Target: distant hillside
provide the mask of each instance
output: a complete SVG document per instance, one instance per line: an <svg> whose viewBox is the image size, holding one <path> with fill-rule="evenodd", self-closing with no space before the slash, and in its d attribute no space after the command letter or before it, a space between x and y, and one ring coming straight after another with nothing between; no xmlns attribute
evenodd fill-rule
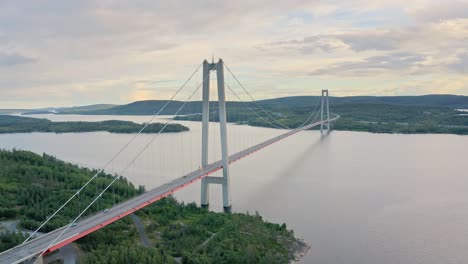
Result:
<svg viewBox="0 0 468 264"><path fill-rule="evenodd" d="M23 115L51 113L62 114L101 115L152 115L158 112L167 102L167 100L147 100L143 101L138 101L124 105L100 104L81 106L57 108L25 109L0 109L0 114L22 113ZM337 97L330 97L330 104L380 104L424 106L439 106L448 107L456 109L468 109L468 96L452 95L424 95L422 96L359 96ZM274 108L309 107L315 105L320 96L294 96L263 100L256 101L267 108ZM179 114L183 115L201 112L201 101L194 101L188 103ZM166 115L174 115L184 102L179 101L172 101L161 114ZM244 103L236 102L228 102L228 107L233 106L241 106L245 107ZM212 110L216 110L218 105L217 102L211 102L210 107ZM246 103L253 105L250 101Z"/></svg>
<svg viewBox="0 0 468 264"><path fill-rule="evenodd" d="M97 115L151 115L156 113L163 105L168 102L165 100L147 100L145 101L137 101L129 104L117 106L111 108L105 109L86 110L73 112L75 113ZM177 101L172 101L168 106L163 114L172 114L176 112L179 107L183 104L183 102ZM61 112L61 114L68 114L68 112Z"/></svg>
<svg viewBox="0 0 468 264"><path fill-rule="evenodd" d="M56 113L55 111L51 110L27 110L29 111L25 111L21 112L21 115L29 115L46 114L52 114Z"/></svg>
<svg viewBox="0 0 468 264"><path fill-rule="evenodd" d="M0 109L0 114L16 114L28 111L32 111L29 109Z"/></svg>
<svg viewBox="0 0 468 264"><path fill-rule="evenodd" d="M79 106L69 107L59 108L55 109L60 113L73 113L79 111L88 111L101 110L108 109L114 107L118 106L117 105L111 104L93 104L95 105Z"/></svg>
<svg viewBox="0 0 468 264"><path fill-rule="evenodd" d="M397 105L420 106L438 106L454 108L464 108L468 109L468 96L448 95L425 95L421 96L361 96L339 97L330 97L330 104L384 104ZM93 109L90 106L81 108L77 107L72 111L68 109L57 112L60 114L74 114L97 115L152 115L158 112L167 102L167 100L146 100L144 101L137 101L129 104L111 107L104 105L101 109L97 108ZM292 97L287 97L257 101L266 108L288 108L307 107L314 106L320 98L319 96L296 96ZM179 114L183 115L201 112L201 101L194 101L188 103ZM161 114L166 115L174 115L184 102L179 101L172 101ZM227 102L228 107L237 106L245 106L242 102ZM214 112L218 106L217 102L211 102L210 107ZM247 104L253 105L252 101Z"/></svg>
<svg viewBox="0 0 468 264"><path fill-rule="evenodd" d="M425 95L421 96L360 96L338 97L330 97L330 103L333 104L361 103L368 104L383 104L406 105L429 106L441 106L453 108L468 108L468 96L452 95ZM287 106L305 107L313 105L319 98L319 96L296 96L292 97L286 97L259 101L259 103L266 105Z"/></svg>
<svg viewBox="0 0 468 264"><path fill-rule="evenodd" d="M88 111L101 110L111 108L116 106L118 105L108 104L93 104L95 105L79 106L68 107L54 108L32 109L33 110L21 110L19 109L15 111L11 112L6 112L6 114L11 113L16 113L21 112L22 115L44 114L54 114L58 113L69 114L74 114L81 111Z"/></svg>
<svg viewBox="0 0 468 264"><path fill-rule="evenodd" d="M105 109L86 111L76 111L72 114L97 115L153 115L157 113L167 102L167 100L147 100L145 101L137 101L126 105L116 106L111 108ZM181 115L196 113L201 113L201 101L194 101L186 104L183 109L178 113ZM174 115L180 108L184 103L180 101L171 101L160 114L165 115ZM216 111L218 107L218 102L210 102L210 107L211 111ZM244 104L239 102L228 102L228 106L238 106ZM61 114L68 114L68 112L58 112Z"/></svg>

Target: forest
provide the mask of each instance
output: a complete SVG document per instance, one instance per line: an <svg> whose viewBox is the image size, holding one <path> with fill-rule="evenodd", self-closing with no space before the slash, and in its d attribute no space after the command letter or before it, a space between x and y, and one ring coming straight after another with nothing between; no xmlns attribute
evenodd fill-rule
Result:
<svg viewBox="0 0 468 264"><path fill-rule="evenodd" d="M84 122L80 121L76 122L53 122L47 119L43 119L8 115L0 115L0 133L17 133L40 132L62 133L79 132L88 132L105 131L113 133L137 133L146 125L127 121L112 120L96 122ZM168 124L162 132L163 133L179 132L188 131L188 127L178 124ZM158 133L163 128L165 124L159 123L151 123L141 132L146 133Z"/></svg>
<svg viewBox="0 0 468 264"><path fill-rule="evenodd" d="M124 218L75 242L84 254L78 261L83 264L94 263L176 263L176 259L185 263L287 263L294 258L296 251L307 247L303 242L295 238L293 231L287 229L285 224L275 224L264 221L257 212L253 215L236 213L228 214L211 212L196 205L180 203L171 197L167 197L137 212L137 216L141 219L151 244L145 246L140 240L135 226L130 216ZM0 221L16 219L20 220L19 228L31 230L35 228L97 172L68 163L46 154L39 155L28 151L16 150L0 150ZM79 199L74 200L48 224L41 231L48 232L67 224L116 176L102 173L79 194ZM120 176L115 183L89 211L86 215L101 211L145 191L143 187L136 187ZM0 231L0 252L23 242L24 234Z"/></svg>
<svg viewBox="0 0 468 264"><path fill-rule="evenodd" d="M234 214L215 213L199 207L192 203L188 204L179 203L173 197L167 197L145 208L137 213L145 224L145 228L152 245L135 247L131 244L138 244L138 235L130 218L126 218L102 230L98 231L79 240L78 243L82 249L89 253L81 260L81 264L104 263L175 263L173 259L178 259L185 263L289 263L289 259L294 259L295 251L307 246L303 242L294 238L294 233L287 229L286 225L273 224L265 221L257 213L253 215L233 213ZM151 262L150 259L156 259L161 262Z"/></svg>
<svg viewBox="0 0 468 264"><path fill-rule="evenodd" d="M341 116L333 125L333 129L349 131L361 131L377 133L402 133L406 134L419 133L434 133L457 134L464 135L468 134L468 116L464 116L458 111L448 107L434 106L405 105L385 104L356 103L346 103L342 104L331 105L330 112ZM310 113L320 109L313 107L307 107L293 106L286 104L273 105L260 106L252 106L250 107L263 116L261 117L247 107L231 107L227 114L227 121L235 123L266 127L281 127L280 123L288 127L293 128L299 127L310 117L309 121L320 121L320 113L310 116ZM201 121L201 114L193 114L191 115L179 116L175 119L197 121ZM219 121L217 109L216 106L210 114L210 120L215 121ZM279 123L271 120L268 115L274 117Z"/></svg>
<svg viewBox="0 0 468 264"><path fill-rule="evenodd" d="M458 111L448 107L426 106L412 106L377 104L344 104L334 106L333 112L341 115L334 125L334 129L338 130L361 131L366 131L376 133L392 133L415 134L424 134L428 133L437 134L455 134L464 135L468 134L468 116L464 116Z"/></svg>
<svg viewBox="0 0 468 264"><path fill-rule="evenodd" d="M98 171L80 167L64 162L46 154L40 155L27 151L17 150L8 151L0 149L0 207L0 220L13 219L19 219L21 228L34 229L51 213L52 208L58 208ZM42 232L48 232L69 223L77 213L81 210L113 179L112 175L101 173L90 185L79 194L79 199L74 200L59 214L41 229ZM94 213L131 197L143 191L143 187L136 188L124 178L119 178L103 196L96 205L90 208L88 214Z"/></svg>

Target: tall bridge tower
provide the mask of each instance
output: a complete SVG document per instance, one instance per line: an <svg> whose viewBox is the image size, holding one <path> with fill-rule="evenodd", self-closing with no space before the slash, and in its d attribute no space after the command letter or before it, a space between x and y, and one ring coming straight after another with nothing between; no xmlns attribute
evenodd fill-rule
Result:
<svg viewBox="0 0 468 264"><path fill-rule="evenodd" d="M205 60L203 63L203 78L202 105L202 150L201 167L203 168L207 166L208 162L208 148L209 124L210 100L209 96L210 92L210 71L216 71L217 75L218 99L218 105L220 132L221 150L223 173L223 177L215 176L208 176L203 178L201 182L201 206L209 206L209 184L222 184L223 206L229 212L231 205L229 169L228 155L226 110L224 76L224 66L221 58L217 63L209 63Z"/></svg>
<svg viewBox="0 0 468 264"><path fill-rule="evenodd" d="M329 93L328 89L324 89L322 90L321 99L321 122L322 122L320 126L321 134L325 133L324 132L324 124L326 127L326 132L329 133L330 131L330 122L329 103ZM324 122L324 111L326 111L326 122Z"/></svg>

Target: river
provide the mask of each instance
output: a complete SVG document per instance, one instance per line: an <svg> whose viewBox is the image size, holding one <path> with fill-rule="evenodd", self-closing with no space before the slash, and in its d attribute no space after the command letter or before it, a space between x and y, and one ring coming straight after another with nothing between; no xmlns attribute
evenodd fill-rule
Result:
<svg viewBox="0 0 468 264"><path fill-rule="evenodd" d="M452 263L465 263L468 258L468 176L468 137L452 135L408 135L334 131L326 137L321 137L319 131L305 131L247 157L231 166L231 179L233 210L239 212L258 212L267 220L280 223L284 222L311 246L309 254L302 259L301 263L360 264L424 263L429 264ZM199 167L200 154L200 123L180 121L191 128L189 132L159 135L139 159L125 171L124 175L137 185L144 185L149 189ZM97 132L60 134L42 133L8 134L0 135L0 147L25 149L40 153L44 152L83 166L99 168L134 135ZM230 153L283 132L282 130L234 125L229 125ZM119 173L139 150L152 140L155 135L142 135L136 138L135 143L108 167L106 171ZM34 115L53 120L72 120L93 121L115 119L143 122L149 120L149 116L88 116L66 115ZM199 202L200 184L196 183L179 191L176 196L179 200ZM210 209L219 211L222 205L220 187L212 186ZM210 129L210 151L216 155L209 160L215 160L221 151L214 146L218 139L217 123Z"/></svg>

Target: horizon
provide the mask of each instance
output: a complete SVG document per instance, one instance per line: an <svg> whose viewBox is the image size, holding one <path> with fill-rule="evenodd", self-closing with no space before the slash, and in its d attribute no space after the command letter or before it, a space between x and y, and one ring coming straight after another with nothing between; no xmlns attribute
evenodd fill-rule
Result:
<svg viewBox="0 0 468 264"><path fill-rule="evenodd" d="M147 99L143 100L140 100L128 102L120 104L106 103L97 103L78 105L51 106L41 106L33 108L20 107L14 108L0 108L0 110L32 110L49 109L64 108L83 107L101 105L107 105L122 106L127 105L138 102L149 101L169 101L169 99ZM421 95L364 95L338 96L330 95L330 98L338 98L361 97L413 97L436 96L447 96L468 97L468 95L450 94L423 94ZM285 98L302 97L320 97L320 95L294 95L290 96L284 96L272 98L262 99L257 99L256 101L274 100L279 99ZM199 102L203 101L198 99L196 100L191 100L188 102ZM226 102L241 102L236 100L226 100ZM182 102L184 101L178 100L171 100L174 102ZM217 100L210 100L210 102L217 102Z"/></svg>
<svg viewBox="0 0 468 264"><path fill-rule="evenodd" d="M328 88L335 96L399 96L433 94L451 94L468 95L468 12L468 0L451 1L442 5L431 0L405 1L384 1L354 0L348 2L295 0L286 2L257 1L253 3L246 1L205 3L144 1L98 2L88 1L70 2L54 1L4 1L0 4L0 20L4 26L0 28L0 70L1 108L36 108L53 105L60 107L72 105L86 105L102 103L119 104L148 99L165 100L182 83L191 71L205 59L221 57L234 71L256 99L268 99L291 95L317 95L322 88ZM194 82L199 81L202 76L197 76Z"/></svg>

